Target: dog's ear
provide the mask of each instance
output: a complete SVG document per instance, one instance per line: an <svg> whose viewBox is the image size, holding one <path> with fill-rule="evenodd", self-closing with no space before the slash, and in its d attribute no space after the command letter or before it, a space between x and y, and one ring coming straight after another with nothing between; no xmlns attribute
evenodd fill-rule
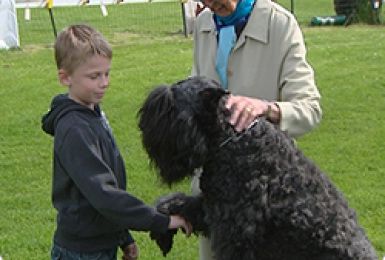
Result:
<svg viewBox="0 0 385 260"><path fill-rule="evenodd" d="M159 86L152 91L147 98L138 113L139 121L139 125L142 135L142 143L153 165L158 169L162 181L170 185L184 179L185 177L193 175L194 169L200 167L207 156L206 138L194 117L193 110L186 100L189 100L195 91L190 91L190 96L187 89L165 86ZM175 93L179 91L177 96Z"/></svg>
<svg viewBox="0 0 385 260"><path fill-rule="evenodd" d="M214 87L212 88L205 88L200 91L199 94L203 102L203 104L206 108L206 109L210 110L217 107L220 99L225 95L229 94L229 92L219 87Z"/></svg>

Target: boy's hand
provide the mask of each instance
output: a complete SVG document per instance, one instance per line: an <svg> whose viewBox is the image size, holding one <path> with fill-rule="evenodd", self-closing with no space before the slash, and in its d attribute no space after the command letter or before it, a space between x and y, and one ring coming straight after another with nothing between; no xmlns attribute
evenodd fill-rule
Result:
<svg viewBox="0 0 385 260"><path fill-rule="evenodd" d="M123 249L123 253L122 260L134 260L138 259L139 255L139 249L134 241L133 243L128 245Z"/></svg>
<svg viewBox="0 0 385 260"><path fill-rule="evenodd" d="M180 216L178 215L171 215L170 218L169 229L176 229L180 228L183 230L187 237L189 237L191 234L193 230L191 223L190 223Z"/></svg>

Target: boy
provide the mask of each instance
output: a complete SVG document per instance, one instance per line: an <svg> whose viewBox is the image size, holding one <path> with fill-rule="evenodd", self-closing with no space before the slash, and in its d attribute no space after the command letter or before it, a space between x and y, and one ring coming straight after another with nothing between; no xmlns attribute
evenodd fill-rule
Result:
<svg viewBox="0 0 385 260"><path fill-rule="evenodd" d="M135 243L128 230L165 232L169 229L183 228L187 234L191 234L191 225L179 216L166 216L159 213L153 208L147 206L140 200L126 192L126 179L124 163L113 137L107 121L102 112L99 105L109 85L109 76L112 54L110 46L100 33L85 25L73 25L61 32L58 37L54 47L59 79L60 83L68 88L68 93L59 95L53 99L50 111L43 116L42 123L43 130L54 137L53 184L52 196L53 204L57 211L57 223L51 255L51 259L116 259L118 245L122 248L124 255L123 259L138 259L138 250Z"/></svg>

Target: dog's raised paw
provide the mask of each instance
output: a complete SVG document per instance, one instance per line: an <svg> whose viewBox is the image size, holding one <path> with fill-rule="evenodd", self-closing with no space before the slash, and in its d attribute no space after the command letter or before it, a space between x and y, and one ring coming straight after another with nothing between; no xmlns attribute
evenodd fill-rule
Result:
<svg viewBox="0 0 385 260"><path fill-rule="evenodd" d="M162 253L164 257L171 251L173 244L173 238L177 231L176 229L172 230L168 230L166 233L150 232L150 236L151 240L155 240L156 243L162 252Z"/></svg>

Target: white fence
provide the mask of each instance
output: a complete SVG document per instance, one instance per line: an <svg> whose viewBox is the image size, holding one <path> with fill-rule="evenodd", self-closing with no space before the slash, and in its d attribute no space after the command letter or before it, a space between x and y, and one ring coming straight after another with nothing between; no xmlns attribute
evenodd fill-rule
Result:
<svg viewBox="0 0 385 260"><path fill-rule="evenodd" d="M170 34L179 33L181 28L186 36L192 33L195 20L196 2L189 0L182 5L184 13L183 26L178 28L178 23L169 23L170 19L163 19L163 17L171 17L180 16L180 9L181 2L174 0L129 0L119 1L119 8L116 4L116 0L91 0L87 1L86 5L93 5L88 8L75 7L73 12L67 12L68 8L58 8L55 12L55 7L66 5L79 6L84 0L53 0L55 19L50 23L51 12L45 12L46 0L0 0L0 49L7 49L15 47L22 47L37 44L52 44L52 29L56 32L56 25L58 29L63 28L72 21L79 21L92 24L88 19L86 11L95 14L95 10L100 6L103 16L109 16L103 23L98 22L98 29L104 32L109 37L118 37L120 32L141 33L141 28L138 24L143 24L145 29L144 34L159 33L157 32ZM129 14L129 22L120 23L110 17L110 7L113 16L123 12L118 10L128 10L123 14ZM136 11L145 13L149 16L138 16ZM113 26L114 30L107 30L108 26ZM141 2L144 4L133 4L131 9L131 3L137 3ZM113 33L116 28L118 35Z"/></svg>
<svg viewBox="0 0 385 260"><path fill-rule="evenodd" d="M116 3L123 4L129 3L146 2L151 2L151 0L87 0L89 1L83 0L53 0L53 5L56 6L71 6L80 5L87 2L87 4L92 5L103 5L118 4ZM45 5L45 0L16 0L16 8L37 7L41 7ZM156 1L159 2L159 0Z"/></svg>

